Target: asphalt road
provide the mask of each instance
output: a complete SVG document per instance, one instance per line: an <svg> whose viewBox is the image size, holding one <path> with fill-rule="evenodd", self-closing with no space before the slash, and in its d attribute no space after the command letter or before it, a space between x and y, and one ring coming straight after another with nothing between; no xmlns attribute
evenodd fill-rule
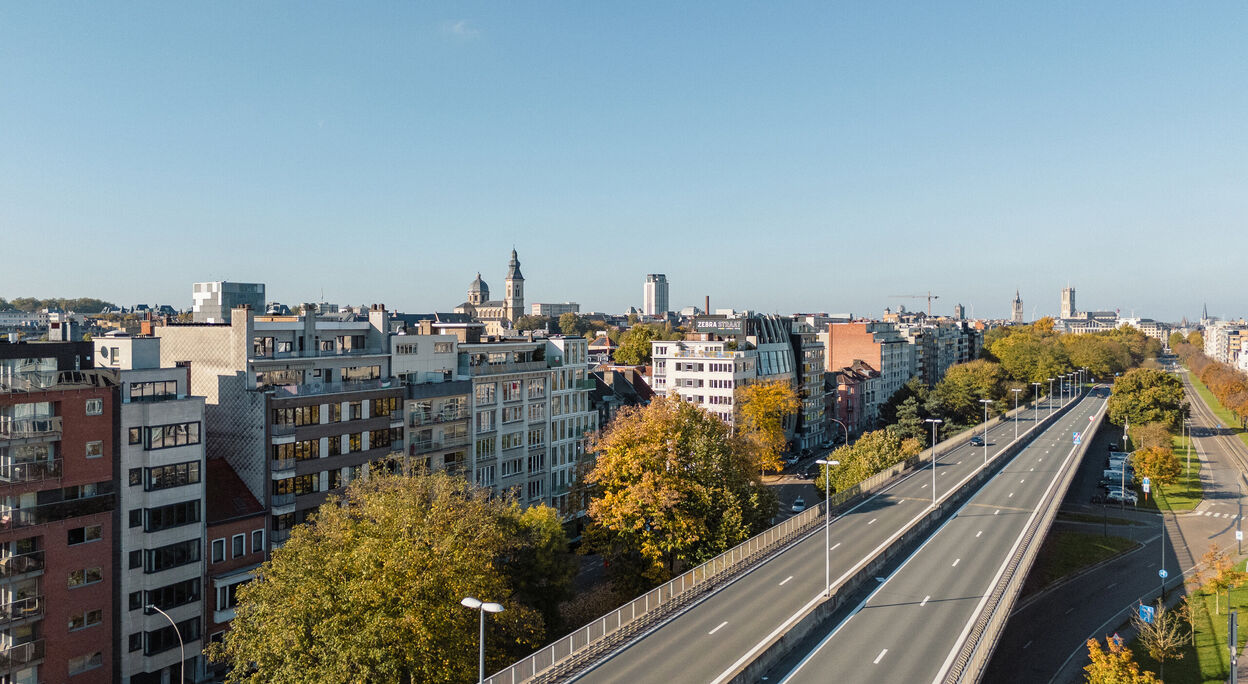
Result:
<svg viewBox="0 0 1248 684"><path fill-rule="evenodd" d="M824 589L824 532L818 531L691 608L648 633L577 679L592 682L724 682L738 666L753 658L773 634L781 633L811 604L819 600ZM830 547L832 583L854 572L854 568L891 536L930 509L932 495L931 468L920 469L832 521ZM937 456L937 489L942 493L971 474L983 462L985 449L964 444ZM1006 421L989 431L988 452L994 454L1013 440L1015 425ZM1027 410L1020 415L1020 435L1036 417L1035 410Z"/></svg>
<svg viewBox="0 0 1248 684"><path fill-rule="evenodd" d="M982 604L1044 497L1051 496L1059 476L1070 468L1075 454L1070 433L1084 430L1092 417L1104 407L1108 390L1098 389L1017 455L866 599L863 603L790 669L781 668L783 682L826 682L833 671L838 680L857 682L932 681L943 675L953 660Z"/></svg>

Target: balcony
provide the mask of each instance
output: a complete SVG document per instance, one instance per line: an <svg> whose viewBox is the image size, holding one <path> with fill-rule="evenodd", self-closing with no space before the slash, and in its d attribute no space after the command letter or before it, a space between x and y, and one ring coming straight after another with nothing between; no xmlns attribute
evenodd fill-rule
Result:
<svg viewBox="0 0 1248 684"><path fill-rule="evenodd" d="M288 458L284 459L271 459L271 471L274 479L283 479L294 476L296 461L294 458Z"/></svg>
<svg viewBox="0 0 1248 684"><path fill-rule="evenodd" d="M413 456L420 454L431 453L446 449L469 445L470 439L468 435L445 438L441 440L425 440L412 442L409 449L409 454Z"/></svg>
<svg viewBox="0 0 1248 684"><path fill-rule="evenodd" d="M44 551L36 551L31 553L0 558L0 580L6 581L16 579L25 575L31 575L42 572L45 566Z"/></svg>
<svg viewBox="0 0 1248 684"><path fill-rule="evenodd" d="M51 479L60 479L62 475L62 459L43 460L20 462L5 461L0 463L0 485L36 482Z"/></svg>
<svg viewBox="0 0 1248 684"><path fill-rule="evenodd" d="M310 382L301 384L266 387L258 387L262 391L272 391L275 398L289 398L353 392L372 391L383 389L396 389L402 386L400 382L393 380L374 379L370 380L331 382Z"/></svg>
<svg viewBox="0 0 1248 684"><path fill-rule="evenodd" d="M272 495L270 502L271 510L272 515L281 515L294 512L295 502L295 494L291 493L279 494Z"/></svg>
<svg viewBox="0 0 1248 684"><path fill-rule="evenodd" d="M596 382L592 379L575 380L569 389L586 390L594 390L597 386Z"/></svg>
<svg viewBox="0 0 1248 684"><path fill-rule="evenodd" d="M112 387L118 385L118 371L107 369L93 369L89 370L39 371L19 372L4 382L0 382L0 392L39 392L56 389L66 389L86 387Z"/></svg>
<svg viewBox="0 0 1248 684"><path fill-rule="evenodd" d="M456 410L443 411L436 413L425 414L417 413L412 414L409 422L411 427L417 427L468 419L472 417L472 411L464 406Z"/></svg>
<svg viewBox="0 0 1248 684"><path fill-rule="evenodd" d="M16 440L35 441L60 440L62 433L62 417L58 416L17 419L9 418L0 418L0 441L12 441Z"/></svg>
<svg viewBox="0 0 1248 684"><path fill-rule="evenodd" d="M549 364L544 360L532 361L471 364L459 364L458 371L460 375L477 376L538 371L547 369Z"/></svg>
<svg viewBox="0 0 1248 684"><path fill-rule="evenodd" d="M26 667L34 664L43 659L45 654L44 641L41 639L9 647L0 651L0 671L7 671Z"/></svg>
<svg viewBox="0 0 1248 684"><path fill-rule="evenodd" d="M41 596L35 596L15 600L7 604L0 604L0 625L5 625L29 619L39 619L43 617L43 601Z"/></svg>
<svg viewBox="0 0 1248 684"><path fill-rule="evenodd" d="M115 503L115 495L111 493L102 495L22 508L0 509L0 531L30 527L61 521L70 518L111 511Z"/></svg>
<svg viewBox="0 0 1248 684"><path fill-rule="evenodd" d="M278 437L293 436L297 430L297 426L293 424L274 424L269 426L270 435L275 438Z"/></svg>

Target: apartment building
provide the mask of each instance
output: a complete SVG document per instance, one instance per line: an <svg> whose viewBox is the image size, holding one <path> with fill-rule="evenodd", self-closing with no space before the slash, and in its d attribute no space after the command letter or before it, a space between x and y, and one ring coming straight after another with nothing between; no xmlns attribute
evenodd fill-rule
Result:
<svg viewBox="0 0 1248 684"><path fill-rule="evenodd" d="M531 314L534 316L543 316L557 318L566 313L580 314L580 304L572 302L566 302L562 303L531 303Z"/></svg>
<svg viewBox="0 0 1248 684"><path fill-rule="evenodd" d="M265 285L261 283L245 283L216 281L208 282L194 283L192 295L192 321L199 323L229 323L231 319L231 312L238 307L249 307L254 311L265 311Z"/></svg>
<svg viewBox="0 0 1248 684"><path fill-rule="evenodd" d="M202 606L205 638L212 642L220 642L234 617L238 589L255 578L255 571L268 555L266 540L266 514L262 504L249 490L225 459L207 459L205 470L206 486L211 495L206 502L206 551ZM223 681L227 664L205 664L200 680Z"/></svg>
<svg viewBox="0 0 1248 684"><path fill-rule="evenodd" d="M853 366L855 361L862 361L880 375L873 384L871 395L872 399L863 401L863 412L865 424L870 424L878 414L878 406L894 394L916 374L916 349L899 330L897 324L874 321L854 321L846 323L830 323L820 337L825 346L826 371L834 373Z"/></svg>
<svg viewBox="0 0 1248 684"><path fill-rule="evenodd" d="M120 568L120 681L127 684L159 684L178 681L184 670L192 680L202 669L203 588L205 535L204 508L205 497L204 398L191 395L188 367L160 367L161 338L114 333L97 339L96 367L107 367L120 373L120 423L118 500L122 524L118 532ZM179 633L188 658L182 662Z"/></svg>
<svg viewBox="0 0 1248 684"><path fill-rule="evenodd" d="M94 369L90 342L0 343L0 649L0 681L16 684L41 684L45 682L104 683L118 680L118 571L115 563L119 518L117 508L119 402L116 372Z"/></svg>
<svg viewBox="0 0 1248 684"><path fill-rule="evenodd" d="M824 348L814 327L800 320L791 320L790 342L795 362L795 375L801 406L797 418L794 439L796 449L815 450L826 438L824 362Z"/></svg>
<svg viewBox="0 0 1248 684"><path fill-rule="evenodd" d="M918 324L900 324L897 331L913 348L914 374L922 379L925 384L931 386L940 381L951 366L975 360L982 345L981 332L967 323L948 320L939 320ZM879 401L883 402L892 396L891 391Z"/></svg>
<svg viewBox="0 0 1248 684"><path fill-rule="evenodd" d="M392 379L389 324L385 307L373 306L366 321L323 318L311 313L298 316L256 316L251 308L234 309L230 324L172 324L154 329L161 340L161 366L189 365L192 393L205 397L207 457L225 459L268 513L267 536L271 548L285 542L293 526L302 522L330 495L375 467L393 469L404 451L404 390L400 383Z"/></svg>
<svg viewBox="0 0 1248 684"><path fill-rule="evenodd" d="M1248 321L1211 321L1205 328L1203 334L1205 355L1216 361L1232 365L1238 365L1240 352L1242 348L1242 339L1248 337Z"/></svg>

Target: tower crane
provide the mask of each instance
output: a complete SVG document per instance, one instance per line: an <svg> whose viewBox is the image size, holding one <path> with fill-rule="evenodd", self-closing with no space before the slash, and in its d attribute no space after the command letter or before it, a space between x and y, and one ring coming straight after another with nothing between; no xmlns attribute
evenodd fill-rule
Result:
<svg viewBox="0 0 1248 684"><path fill-rule="evenodd" d="M931 310L932 300L940 298L936 295L934 295L929 290L926 294L906 295L890 295L890 297L895 298L927 299L927 313L930 318L931 314Z"/></svg>

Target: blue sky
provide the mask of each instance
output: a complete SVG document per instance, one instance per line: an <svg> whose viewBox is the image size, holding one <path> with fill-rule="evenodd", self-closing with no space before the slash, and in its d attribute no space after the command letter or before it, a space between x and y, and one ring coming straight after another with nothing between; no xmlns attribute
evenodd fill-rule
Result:
<svg viewBox="0 0 1248 684"><path fill-rule="evenodd" d="M639 303L645 273L667 273L673 307L699 303L709 294L714 307L877 314L886 306L923 304L888 296L935 291L942 313L961 301L979 316L1005 316L1017 286L1030 316L1057 313L1061 286L1075 285L1081 308L1112 308L1163 319L1197 315L1204 301L1214 315L1242 316L1248 178L1248 4L1237 2L835 3L434 3L8 3L0 7L0 179L0 296L77 296L189 306L192 281L263 281L277 301L383 302L404 310L447 310L460 302L477 270L500 293L511 244L521 253L529 301L579 301L584 310L620 310Z"/></svg>

